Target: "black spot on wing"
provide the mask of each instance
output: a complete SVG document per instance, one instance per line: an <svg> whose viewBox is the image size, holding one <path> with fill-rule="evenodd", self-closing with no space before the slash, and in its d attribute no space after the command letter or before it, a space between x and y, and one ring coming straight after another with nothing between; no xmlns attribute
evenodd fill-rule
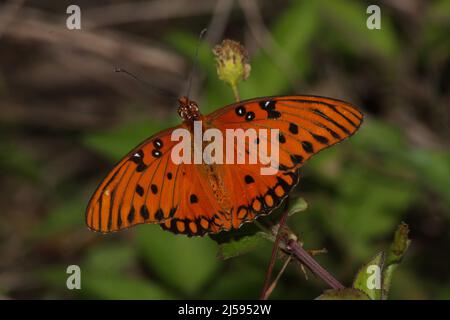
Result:
<svg viewBox="0 0 450 320"><path fill-rule="evenodd" d="M246 121L250 121L254 119L255 117L255 113L251 111L247 113L245 117Z"/></svg>
<svg viewBox="0 0 450 320"><path fill-rule="evenodd" d="M191 194L190 197L190 203L193 204L198 202L198 198L195 194Z"/></svg>
<svg viewBox="0 0 450 320"><path fill-rule="evenodd" d="M291 160L294 164L294 165L299 164L301 164L302 163L304 159L303 156L294 154L290 156Z"/></svg>
<svg viewBox="0 0 450 320"><path fill-rule="evenodd" d="M155 158L160 158L162 156L162 152L156 149L152 150L152 156Z"/></svg>
<svg viewBox="0 0 450 320"><path fill-rule="evenodd" d="M161 139L157 139L153 141L153 145L155 149L161 149L163 145L163 143Z"/></svg>
<svg viewBox="0 0 450 320"><path fill-rule="evenodd" d="M330 122L339 128L344 132L349 135L350 135L350 133L348 129L329 117L321 111L317 109L313 109L313 112L318 115L325 119L326 120Z"/></svg>
<svg viewBox="0 0 450 320"><path fill-rule="evenodd" d="M298 134L298 126L296 124L292 123L290 123L289 126L289 131L293 134Z"/></svg>
<svg viewBox="0 0 450 320"><path fill-rule="evenodd" d="M304 150L308 153L314 153L314 151L312 143L308 141L302 141L302 143L301 143Z"/></svg>
<svg viewBox="0 0 450 320"><path fill-rule="evenodd" d="M136 184L136 192L139 196L143 196L144 192L144 190L142 186L138 184L137 186Z"/></svg>
<svg viewBox="0 0 450 320"><path fill-rule="evenodd" d="M143 151L142 150L138 150L134 155L129 158L130 161L135 163L136 164L137 164L136 170L137 172L141 172L145 170L147 167L143 161L144 155Z"/></svg>
<svg viewBox="0 0 450 320"><path fill-rule="evenodd" d="M250 184L255 182L252 176L248 175L246 175L244 179L246 184Z"/></svg>
<svg viewBox="0 0 450 320"><path fill-rule="evenodd" d="M161 209L160 207L155 213L155 218L158 220L162 220L164 219L164 215L162 210Z"/></svg>
<svg viewBox="0 0 450 320"><path fill-rule="evenodd" d="M145 164L141 163L136 167L136 171L139 172L141 172L145 170L147 167Z"/></svg>
<svg viewBox="0 0 450 320"><path fill-rule="evenodd" d="M131 223L134 221L135 214L135 210L133 206L132 206L127 217L128 222Z"/></svg>
<svg viewBox="0 0 450 320"><path fill-rule="evenodd" d="M317 141L322 144L328 144L329 142L328 138L325 137L317 134L312 134L312 137Z"/></svg>
<svg viewBox="0 0 450 320"><path fill-rule="evenodd" d="M278 139L281 144L285 143L286 141L286 140L285 136L281 133L279 133L279 135Z"/></svg>
<svg viewBox="0 0 450 320"><path fill-rule="evenodd" d="M149 218L149 212L146 205L145 204L143 205L142 206L140 210L140 214L143 219L146 220Z"/></svg>
<svg viewBox="0 0 450 320"><path fill-rule="evenodd" d="M269 101L263 101L259 102L259 105L261 109L266 111L268 119L277 119L282 116L280 112L275 110L276 106L276 101L272 100L267 100Z"/></svg>
<svg viewBox="0 0 450 320"><path fill-rule="evenodd" d="M244 106L239 106L235 108L235 111L236 115L240 116L244 116L246 114L246 110Z"/></svg>

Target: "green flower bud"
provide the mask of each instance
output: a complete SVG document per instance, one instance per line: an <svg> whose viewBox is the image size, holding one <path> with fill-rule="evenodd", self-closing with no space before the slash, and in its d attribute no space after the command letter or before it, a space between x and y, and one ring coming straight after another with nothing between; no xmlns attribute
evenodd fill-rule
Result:
<svg viewBox="0 0 450 320"><path fill-rule="evenodd" d="M245 48L238 42L227 39L226 38L221 44L214 47L213 51L217 64L216 66L219 79L229 84L232 88L237 100L239 100L239 97L237 93L237 85L239 81L247 79L250 73L251 67L248 61L248 54Z"/></svg>

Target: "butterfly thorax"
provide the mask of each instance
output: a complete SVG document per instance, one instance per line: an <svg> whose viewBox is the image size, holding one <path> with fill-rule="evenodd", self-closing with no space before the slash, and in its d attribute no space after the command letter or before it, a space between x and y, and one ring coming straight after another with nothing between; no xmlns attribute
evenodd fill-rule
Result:
<svg viewBox="0 0 450 320"><path fill-rule="evenodd" d="M186 122L190 122L190 123L197 120L200 120L201 115L197 103L191 100L190 101L188 97L184 96L178 100L179 104L178 113L181 118Z"/></svg>
<svg viewBox="0 0 450 320"><path fill-rule="evenodd" d="M224 212L228 212L231 207L231 200L224 183L225 177L223 171L219 169L219 165L202 163L196 165L199 173L202 177L202 180L207 182L212 191L212 195ZM192 147L191 154L193 154L195 141L194 134L194 121L202 121L202 132L204 132L210 128L204 116L200 114L198 104L185 96L178 99L179 103L178 114L183 119L184 125L190 132L191 134ZM201 140L200 145L197 147L201 150L204 150L208 142Z"/></svg>

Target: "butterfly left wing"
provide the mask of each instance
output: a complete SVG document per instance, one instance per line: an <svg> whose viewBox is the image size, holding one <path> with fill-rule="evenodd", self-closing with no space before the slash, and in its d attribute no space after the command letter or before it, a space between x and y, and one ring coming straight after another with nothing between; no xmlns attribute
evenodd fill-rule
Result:
<svg viewBox="0 0 450 320"><path fill-rule="evenodd" d="M172 149L179 141L172 141L170 137L175 127L159 133L145 141L135 148L118 163L97 188L88 205L86 213L86 223L90 229L104 233L117 231L145 223L160 224L162 228L178 233L191 235L202 235L206 233L216 233L230 228L230 219L218 204L214 196L209 183L198 174L198 167L203 165L179 163L174 163L171 155Z"/></svg>
<svg viewBox="0 0 450 320"><path fill-rule="evenodd" d="M267 214L280 204L290 191L298 182L298 169L313 155L347 138L357 131L363 120L363 115L357 108L346 102L329 98L310 96L280 96L262 98L249 100L230 105L207 116L208 126L219 128L223 133L227 129L279 129L279 134L277 138L279 145L279 171L274 175L261 175L260 171L261 165L236 165L227 167L235 178L230 187L233 191L235 204L232 222L236 229L242 222L249 221L262 214ZM257 148L258 141L248 141L246 152L251 148ZM271 136L267 134L267 144L271 144Z"/></svg>
<svg viewBox="0 0 450 320"><path fill-rule="evenodd" d="M121 160L103 180L96 190L89 202L86 213L86 223L90 229L104 233L121 230L142 223L159 223L170 217L173 203L161 201L175 188L174 180L163 179L168 172L167 163L171 150L175 143L169 137L173 129L168 129L148 139L135 148ZM171 175L176 175L175 171Z"/></svg>

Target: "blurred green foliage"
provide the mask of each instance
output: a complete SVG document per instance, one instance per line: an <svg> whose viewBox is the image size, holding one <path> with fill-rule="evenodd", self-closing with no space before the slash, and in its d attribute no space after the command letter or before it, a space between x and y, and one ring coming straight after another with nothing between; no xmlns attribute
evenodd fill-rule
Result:
<svg viewBox="0 0 450 320"><path fill-rule="evenodd" d="M299 188L292 197L303 196L308 204L308 209L289 218L289 227L298 233L307 248L327 247L330 253L316 257L329 271L349 286L357 268L389 242L391 235L401 220L407 221L412 230L413 245L393 280L391 298L450 298L450 270L443 265L450 242L449 233L433 236L433 231L427 232L426 225L435 219L447 227L450 223L450 152L444 148L426 147L411 143L404 128L380 114L368 112L365 121L357 134L349 140L314 157L304 168ZM218 245L209 238L189 238L162 231L158 226L146 225L115 235L92 235L84 226L84 210L94 185L109 168L105 166L89 185L49 185L48 194L54 195L50 202L50 212L30 227L36 246L56 243L66 234L75 233L70 242L86 242L82 249L71 253L70 258L51 259L37 269L35 275L44 288L42 297L166 299L171 298L256 298L259 294L270 255L271 241L253 239L240 248L221 247L219 255L225 259L234 256L237 250L245 255L225 260L217 259ZM276 46L268 50L256 50L251 57L252 72L248 80L239 86L242 99L262 96L307 93L316 81L317 57L312 55L312 47L345 77L341 89L358 84L358 69L364 69L381 88L375 94L390 88L397 78L408 76L400 73L396 67L402 60L410 39L396 25L395 17L387 8L382 14L382 31L371 31L366 28L366 2L337 0L333 1L294 1L268 20L268 24ZM177 121L175 113L170 119L141 119L79 137L82 146L113 163L143 140L162 129L172 126ZM426 13L426 23L418 37L417 51L421 64L432 69L447 63L450 52L448 37L448 23L450 16L450 1L434 1ZM206 78L199 101L203 114L233 102L232 92L217 78L210 44L202 43L199 53L199 65ZM31 181L38 181L49 170L25 151L2 143L0 161L2 168ZM290 265L274 292L272 298L311 298L320 295L326 287L317 279L305 280L299 268ZM193 59L197 42L196 32L173 28L163 38L175 50ZM82 290L69 292L64 287L67 263L80 265L82 272ZM395 98L381 102L389 108L402 110L402 104L395 104ZM347 91L356 104L363 103L356 88ZM0 232L10 232L3 223ZM300 83L303 92L297 92ZM48 199L43 193L43 203ZM8 289L0 287L0 293Z"/></svg>

